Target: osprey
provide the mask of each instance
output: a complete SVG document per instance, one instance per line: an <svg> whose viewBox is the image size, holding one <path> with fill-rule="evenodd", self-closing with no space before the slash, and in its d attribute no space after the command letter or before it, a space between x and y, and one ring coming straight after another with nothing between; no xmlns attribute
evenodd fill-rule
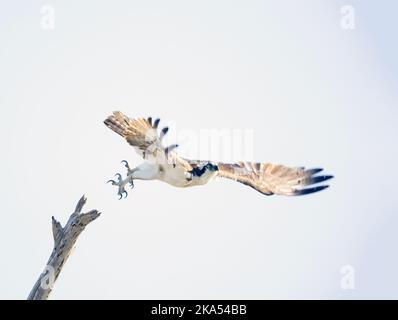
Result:
<svg viewBox="0 0 398 320"><path fill-rule="evenodd" d="M197 160L191 160L180 157L174 150L178 145L174 144L167 147L163 147L162 140L168 131L168 126L158 132L160 118L153 121L151 117L147 118L132 119L117 110L103 122L106 126L127 140L146 161L135 168L131 168L126 160L122 161L127 169L127 176L124 180L118 172L116 176L118 181L108 180L114 185L118 187L118 194L121 200L123 195L128 196L124 186L129 184L134 187L133 180L160 180L176 187L188 187L202 185L207 183L217 176L234 180L249 186L266 195L274 195L272 194L295 196L308 194L320 191L328 187L328 185L312 185L331 179L332 175L315 175L324 169L307 169L303 167L295 168L267 163L240 162L236 163L226 163Z"/></svg>

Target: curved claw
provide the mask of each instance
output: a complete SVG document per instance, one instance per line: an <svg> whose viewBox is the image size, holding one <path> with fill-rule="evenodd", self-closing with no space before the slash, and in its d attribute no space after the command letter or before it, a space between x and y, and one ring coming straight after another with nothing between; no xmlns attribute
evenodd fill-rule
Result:
<svg viewBox="0 0 398 320"><path fill-rule="evenodd" d="M129 184L130 184L131 189L135 188L134 187L134 184L132 180Z"/></svg>
<svg viewBox="0 0 398 320"><path fill-rule="evenodd" d="M128 162L126 160L122 160L121 162L123 165L123 162L125 166L129 171L130 169Z"/></svg>
<svg viewBox="0 0 398 320"><path fill-rule="evenodd" d="M123 181L122 176L120 173L116 173L115 176L116 178L117 176L117 181L115 180L108 180L107 183L112 183L112 185L114 185L118 186L118 193L119 199L120 201L123 197L127 199L128 193L125 189L125 185L128 183L129 183L133 186L132 179L128 179L124 180ZM126 160L123 161L128 165Z"/></svg>

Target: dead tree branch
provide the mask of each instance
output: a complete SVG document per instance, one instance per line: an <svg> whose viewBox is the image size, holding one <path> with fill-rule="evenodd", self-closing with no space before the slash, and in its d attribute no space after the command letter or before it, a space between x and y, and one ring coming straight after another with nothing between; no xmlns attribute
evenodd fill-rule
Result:
<svg viewBox="0 0 398 320"><path fill-rule="evenodd" d="M53 216L52 219L52 229L54 241L54 247L45 269L41 274L31 291L28 297L28 300L46 300L51 292L55 282L71 252L77 239L86 226L100 216L100 212L96 210L92 210L86 213L80 213L87 200L83 195L78 203L74 212L69 218L64 228L61 225Z"/></svg>

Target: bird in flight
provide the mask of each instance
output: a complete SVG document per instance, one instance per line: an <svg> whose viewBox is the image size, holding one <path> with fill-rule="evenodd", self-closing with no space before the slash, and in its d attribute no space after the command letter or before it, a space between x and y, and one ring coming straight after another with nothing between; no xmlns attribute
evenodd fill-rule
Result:
<svg viewBox="0 0 398 320"><path fill-rule="evenodd" d="M132 169L126 160L122 161L127 169L127 175L124 180L120 174L116 174L117 180L108 180L114 185L118 187L119 200L124 196L127 197L126 185L134 186L134 180L159 180L176 187L188 187L202 185L207 183L217 176L234 180L249 186L265 195L282 195L295 196L309 194L320 191L328 187L328 185L314 185L332 179L332 175L316 175L324 169L317 168L309 169L302 167L295 168L268 163L249 162L227 163L199 160L190 160L179 156L175 150L178 145L174 144L166 147L162 145L162 140L168 131L168 126L159 131L159 118L153 121L151 117L145 118L132 119L117 110L104 121L106 126L127 140L146 161Z"/></svg>

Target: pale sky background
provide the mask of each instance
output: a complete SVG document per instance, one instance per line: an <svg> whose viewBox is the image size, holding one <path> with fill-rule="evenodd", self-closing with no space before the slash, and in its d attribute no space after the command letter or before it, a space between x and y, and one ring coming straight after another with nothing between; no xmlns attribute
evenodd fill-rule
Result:
<svg viewBox="0 0 398 320"><path fill-rule="evenodd" d="M189 299L398 298L398 218L397 213L398 59L396 1L325 1L321 0L283 1L2 1L0 5L0 87L2 164L0 168L2 203L0 243L0 299L25 299L44 266L52 250L51 215L65 223L83 193L88 197L87 209L96 208L104 213L80 237L54 288L51 299ZM174 124L170 131L188 129L198 132L204 128L253 129L253 159L295 166L324 167L327 173L335 175L329 190L306 197L267 197L233 181L218 180L208 186L182 190L157 182L138 181L126 200L118 201L115 188L104 183L117 172L125 173L120 161L127 158L133 166L142 162L130 146L103 125L102 121L112 110L121 110L133 117L152 116ZM355 268L355 290L342 290L340 268L349 264ZM341 28L341 6L349 4L355 8L355 30ZM55 29L43 29L41 7L48 4L55 9ZM187 138L179 151L184 155L190 145ZM211 157L202 151L202 159Z"/></svg>

